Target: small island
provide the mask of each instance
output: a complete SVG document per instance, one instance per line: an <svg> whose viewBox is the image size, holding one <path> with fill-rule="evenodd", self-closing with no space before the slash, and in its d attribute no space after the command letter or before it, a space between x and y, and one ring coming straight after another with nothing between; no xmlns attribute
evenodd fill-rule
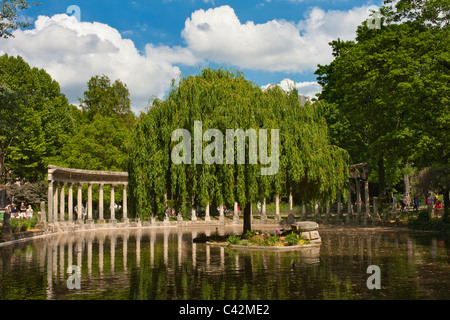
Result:
<svg viewBox="0 0 450 320"><path fill-rule="evenodd" d="M209 236L202 234L193 240L196 243L205 243L209 245L222 246L230 248L241 249L272 250L280 251L293 250L298 250L303 248L307 248L319 246L321 243L321 239L317 230L318 228L318 224L314 222L297 222L291 226L291 229L279 228L278 227L274 228L274 232L257 230L253 231L248 231L242 235L220 235L216 234Z"/></svg>

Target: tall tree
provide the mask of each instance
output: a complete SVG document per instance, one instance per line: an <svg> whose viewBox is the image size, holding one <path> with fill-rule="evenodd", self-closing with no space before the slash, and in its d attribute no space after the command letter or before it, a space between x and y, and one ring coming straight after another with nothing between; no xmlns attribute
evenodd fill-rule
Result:
<svg viewBox="0 0 450 320"><path fill-rule="evenodd" d="M25 28L31 25L30 23L18 20L18 11L28 9L30 6L29 2L24 0L2 0L0 3L0 37L6 38L13 37L12 31L13 31L19 28ZM40 5L36 2L33 2L33 5Z"/></svg>
<svg viewBox="0 0 450 320"><path fill-rule="evenodd" d="M72 109L65 96L61 94L59 85L42 69L32 68L20 57L11 57L6 54L0 57L0 174L3 178L6 172L13 170L15 177L36 181L43 177L46 171L48 159L58 154L67 134L73 133L74 125L74 120L72 116Z"/></svg>
<svg viewBox="0 0 450 320"><path fill-rule="evenodd" d="M270 195L279 195L294 190L302 196L318 199L332 199L339 187L343 187L348 177L348 155L346 151L329 144L326 123L320 114L321 104L301 106L297 91L287 94L279 89L263 91L253 83L245 79L240 71L206 68L199 75L183 78L178 86L174 86L165 101L157 101L147 113L142 113L134 129L131 146L130 179L130 190L135 210L143 217L156 216L163 217L165 210L165 196L174 201L177 211L188 217L192 207L208 205L214 203L232 207L236 200L244 210L244 232L251 229L251 204ZM238 139L226 140L227 130L240 130L251 135L254 131L256 140L246 139L241 147L234 145L234 154L225 150L232 147L231 142L238 144ZM261 172L269 165L260 160L265 150L267 155L278 162L276 170L267 175ZM190 140L187 136L173 138L172 134L180 129L189 132ZM264 144L252 149L252 142L261 143L261 139L268 142L264 151ZM173 153L185 160L178 163L172 159ZM241 158L239 151L245 151L245 157ZM267 129L267 136L263 137L263 129ZM279 141L274 140L277 131L279 135ZM185 147L179 149L180 144Z"/></svg>
<svg viewBox="0 0 450 320"><path fill-rule="evenodd" d="M376 164L380 197L386 197L386 167L404 167L406 163L412 163L421 168L437 163L448 163L449 84L450 48L448 23L441 17L448 17L448 12L439 11L447 5L440 1L429 1L423 6L417 1L398 1L396 8L389 7L390 0L381 10L384 23L380 29L370 29L364 24L358 28L356 41L344 42L337 40L329 44L333 47L335 58L330 65L320 66L316 72L319 81L324 89L320 99L330 102L333 107L327 116L333 138L343 133L339 146L347 148L354 159L367 153L368 162ZM403 175L398 174L399 181ZM355 138L344 139L351 136Z"/></svg>

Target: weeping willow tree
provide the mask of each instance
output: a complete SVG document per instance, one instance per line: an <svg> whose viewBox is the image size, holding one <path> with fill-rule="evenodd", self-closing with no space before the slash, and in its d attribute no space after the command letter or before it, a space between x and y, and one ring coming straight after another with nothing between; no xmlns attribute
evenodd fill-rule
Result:
<svg viewBox="0 0 450 320"><path fill-rule="evenodd" d="M244 232L251 229L251 204L271 197L293 193L304 200L334 200L338 189L344 187L348 178L348 155L346 151L329 144L326 122L321 114L323 106L319 103L301 106L296 89L288 93L276 87L263 91L255 84L245 79L242 73L236 70L207 68L202 70L199 75L182 78L177 86L173 85L172 90L164 101L156 100L148 112L142 113L133 131L129 172L132 210L144 218L152 216L163 218L167 207L171 206L185 218L189 218L193 208L206 207L213 203L230 207L236 202L244 208ZM239 129L248 134L248 138L244 139L245 156L239 153L239 138L226 139L226 147L221 133ZM174 149L185 160L177 162L173 160ZM187 138L173 135L180 130L189 134ZM182 141L185 147L178 149Z"/></svg>

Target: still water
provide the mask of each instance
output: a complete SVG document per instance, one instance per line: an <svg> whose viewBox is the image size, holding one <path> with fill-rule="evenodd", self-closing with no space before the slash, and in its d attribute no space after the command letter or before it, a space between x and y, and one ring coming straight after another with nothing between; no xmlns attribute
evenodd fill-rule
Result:
<svg viewBox="0 0 450 320"><path fill-rule="evenodd" d="M241 300L352 299L450 299L450 266L449 239L430 234L379 228L361 228L321 227L320 232L323 242L317 252L275 252L241 251L192 243L192 239L203 233L210 234L217 232L224 234L241 233L241 228L224 227L219 229L213 227L192 229L165 229L120 230L115 232L101 231L47 237L0 248L0 300L20 300L24 299L45 300L91 299L104 300ZM381 271L381 289L369 290L367 286L368 275L367 268L371 265L379 266ZM68 266L77 266L81 272L79 289L68 289L68 281L72 273L67 272Z"/></svg>

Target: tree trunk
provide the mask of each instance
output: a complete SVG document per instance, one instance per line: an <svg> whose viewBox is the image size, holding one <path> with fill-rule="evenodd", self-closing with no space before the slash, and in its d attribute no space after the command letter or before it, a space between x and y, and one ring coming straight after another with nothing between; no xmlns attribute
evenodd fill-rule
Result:
<svg viewBox="0 0 450 320"><path fill-rule="evenodd" d="M243 230L243 234L246 234L247 231L252 231L252 212L252 207L251 203L247 203L245 206L244 211L244 221Z"/></svg>
<svg viewBox="0 0 450 320"><path fill-rule="evenodd" d="M405 173L403 177L404 183L405 196L407 194L410 194L410 178L408 173ZM409 165L407 162L405 165L405 171L408 167Z"/></svg>

